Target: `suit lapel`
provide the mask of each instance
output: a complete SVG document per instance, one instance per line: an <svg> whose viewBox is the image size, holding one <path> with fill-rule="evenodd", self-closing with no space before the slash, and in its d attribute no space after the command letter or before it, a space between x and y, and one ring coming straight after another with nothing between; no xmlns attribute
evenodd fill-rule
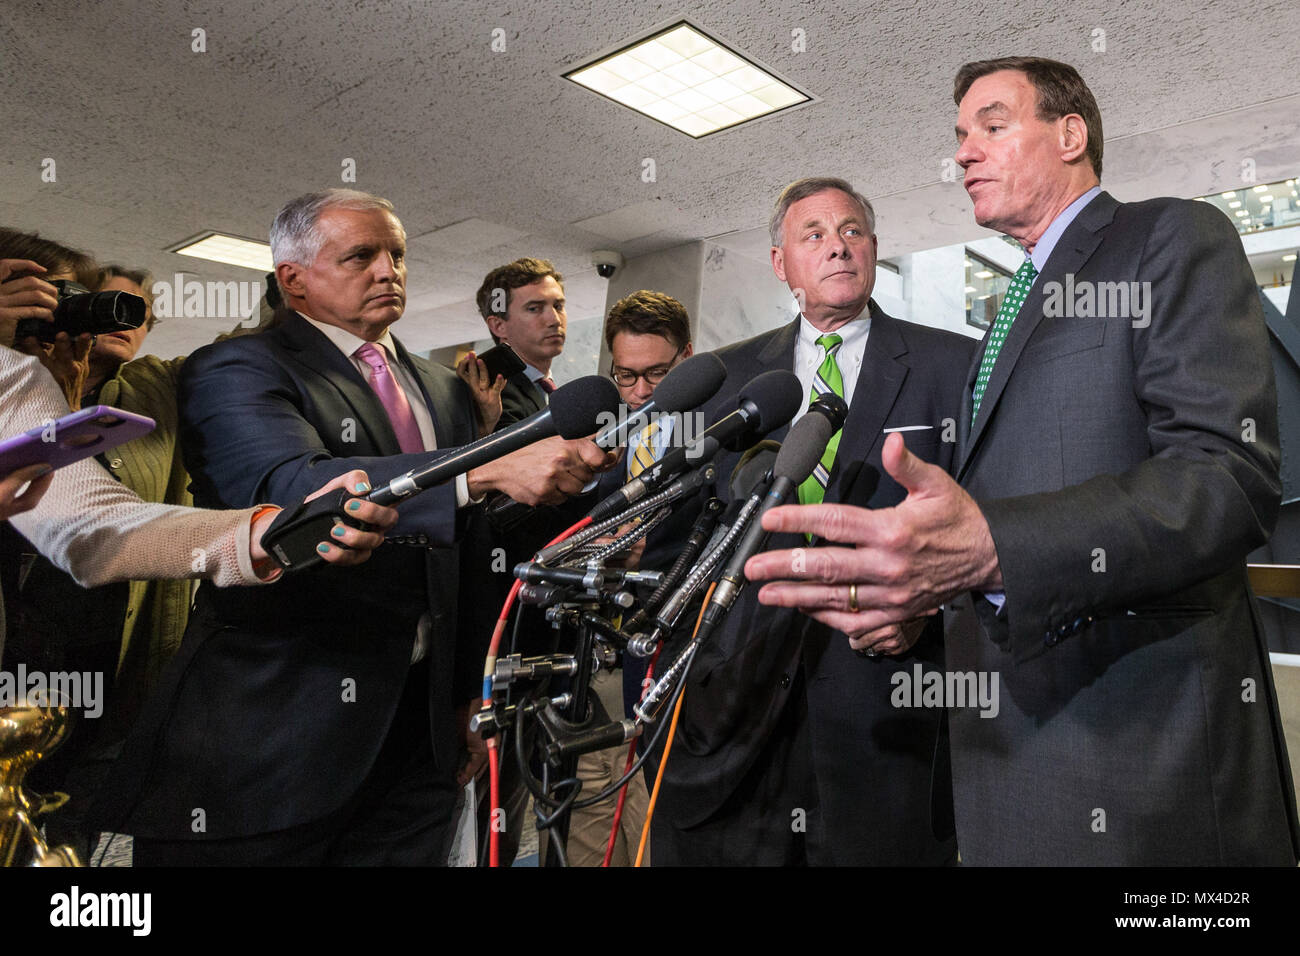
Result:
<svg viewBox="0 0 1300 956"><path fill-rule="evenodd" d="M756 369L752 370L751 378L771 369L781 369L794 370L795 348L801 318L797 316L792 322L776 332L758 354ZM789 429L789 423L763 437L779 442L784 441Z"/></svg>
<svg viewBox="0 0 1300 956"><path fill-rule="evenodd" d="M962 477L992 417L1019 358L1033 334L1044 319L1044 290L1049 283L1063 283L1067 274L1076 275L1096 250L1119 205L1108 193L1102 192L1080 212L1058 241L1011 328L996 361L976 419L971 427L969 438L964 444L962 462L958 470L958 481ZM963 401L963 408L968 421L972 402L970 394L983 352L982 348L977 351Z"/></svg>
<svg viewBox="0 0 1300 956"><path fill-rule="evenodd" d="M523 396L530 406L528 413L530 415L543 410L547 407L547 400L545 394L528 376L526 372L519 372L512 379Z"/></svg>
<svg viewBox="0 0 1300 956"><path fill-rule="evenodd" d="M358 425L368 436L377 455L392 455L400 453L400 448L386 411L369 384L346 356L327 338L295 312L287 311L268 334L278 336L288 349L296 353L303 363L318 373L321 380L336 391L355 412Z"/></svg>
<svg viewBox="0 0 1300 956"><path fill-rule="evenodd" d="M903 385L908 369L897 359L908 351L895 320L886 314L872 301L870 305L871 326L849 413L844 426L824 501L834 503L848 500L853 487L861 473L865 461L876 443L883 438L883 427Z"/></svg>

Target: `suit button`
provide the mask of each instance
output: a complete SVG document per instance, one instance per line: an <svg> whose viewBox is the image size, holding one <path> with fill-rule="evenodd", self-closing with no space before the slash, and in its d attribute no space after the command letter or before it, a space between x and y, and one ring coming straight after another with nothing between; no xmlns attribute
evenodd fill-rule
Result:
<svg viewBox="0 0 1300 956"><path fill-rule="evenodd" d="M419 544L424 545L428 545L428 539L426 535L422 534L418 537Z"/></svg>
<svg viewBox="0 0 1300 956"><path fill-rule="evenodd" d="M789 674L782 674L780 681L780 685L782 689L788 689L791 683L791 679Z"/></svg>
<svg viewBox="0 0 1300 956"><path fill-rule="evenodd" d="M123 465L123 459L116 457L110 460L109 464L112 469L120 469Z"/></svg>

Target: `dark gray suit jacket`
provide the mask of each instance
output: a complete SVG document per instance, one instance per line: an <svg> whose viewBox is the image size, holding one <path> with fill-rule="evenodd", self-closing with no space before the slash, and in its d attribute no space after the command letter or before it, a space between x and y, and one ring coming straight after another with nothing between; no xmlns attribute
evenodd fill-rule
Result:
<svg viewBox="0 0 1300 956"><path fill-rule="evenodd" d="M942 709L904 709L891 706L894 674L942 667L941 637L937 620L907 656L869 659L856 656L842 633L832 631L795 610L759 606L754 586L747 587L710 643L703 645L689 676L678 735L668 761L656 819L695 833L730 797L761 755L792 700L793 676L802 665L806 679L811 758L830 857L837 865L938 864L951 860L952 842L933 830L931 794ZM923 459L949 469L953 463L961 384L975 344L971 339L890 318L871 302L872 324L860 373L824 500L876 508L896 505L906 494L883 470L880 459L886 428L923 425L931 428L904 433L908 447ZM735 406L740 388L757 374L775 368L793 369L798 321L717 352L729 370L723 388L706 407L707 420ZM725 453L718 461L719 488L726 499L725 483L739 456ZM803 536L783 535L771 539L768 549L806 546ZM792 807L757 815L780 820L788 836ZM940 795L940 818L947 816L946 773ZM781 440L786 428L769 437ZM753 832L756 842L770 838Z"/></svg>
<svg viewBox="0 0 1300 956"><path fill-rule="evenodd" d="M1265 330L1255 284L1237 235L1224 216L1206 204L1168 199L1121 205L1104 192L1081 211L1054 249L1007 337L972 430L968 428L977 356L965 386L959 481L980 504L991 529L1005 583L1006 609L998 616L983 596L965 595L950 604L947 625L947 668L998 676L1001 707L993 719L969 707L950 710L958 839L964 861L973 864L1295 864L1296 838L1293 790L1264 641L1245 575L1245 555L1269 537L1279 505L1277 411ZM1081 302L1085 288L1119 306L1117 282L1134 284L1151 306L1146 320ZM1072 289L1073 314L1045 315L1051 297Z"/></svg>

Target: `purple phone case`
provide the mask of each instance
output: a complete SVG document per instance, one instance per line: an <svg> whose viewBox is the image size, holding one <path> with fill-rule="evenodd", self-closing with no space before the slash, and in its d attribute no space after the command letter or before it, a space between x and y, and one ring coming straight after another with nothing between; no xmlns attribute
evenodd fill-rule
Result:
<svg viewBox="0 0 1300 956"><path fill-rule="evenodd" d="M0 442L0 478L28 465L45 463L59 468L118 446L150 432L157 425L153 419L108 406L101 405L68 414L56 420Z"/></svg>

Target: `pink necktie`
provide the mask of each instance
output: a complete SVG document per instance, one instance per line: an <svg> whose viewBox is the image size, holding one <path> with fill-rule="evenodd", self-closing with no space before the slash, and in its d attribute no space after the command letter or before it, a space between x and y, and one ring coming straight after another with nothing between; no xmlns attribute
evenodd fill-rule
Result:
<svg viewBox="0 0 1300 956"><path fill-rule="evenodd" d="M383 348L373 343L366 343L353 353L370 367L369 383L384 407L397 437L401 450L407 453L420 452L426 450L406 394L396 380L386 360Z"/></svg>

